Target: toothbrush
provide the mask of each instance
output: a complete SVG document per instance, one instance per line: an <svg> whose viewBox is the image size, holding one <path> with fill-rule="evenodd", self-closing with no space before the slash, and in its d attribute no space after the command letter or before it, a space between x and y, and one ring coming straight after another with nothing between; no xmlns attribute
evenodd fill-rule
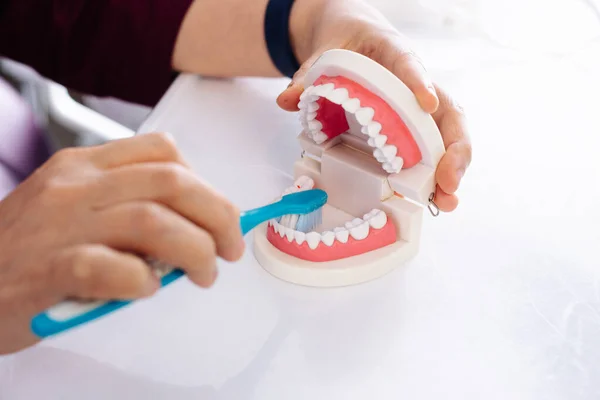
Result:
<svg viewBox="0 0 600 400"><path fill-rule="evenodd" d="M269 220L279 218L285 215L291 215L297 219L296 229L306 232L312 230L321 223L322 215L322 208L327 201L327 193L320 189L313 189L284 195L280 200L268 205L241 213L240 224L243 236L259 225ZM97 319L130 304L133 301L105 301L83 302L75 300L71 301L64 301L50 308L34 317L31 322L32 332L40 338L44 338L58 334ZM183 271L160 262L149 260L149 265L161 279L161 287L168 285L184 275Z"/></svg>

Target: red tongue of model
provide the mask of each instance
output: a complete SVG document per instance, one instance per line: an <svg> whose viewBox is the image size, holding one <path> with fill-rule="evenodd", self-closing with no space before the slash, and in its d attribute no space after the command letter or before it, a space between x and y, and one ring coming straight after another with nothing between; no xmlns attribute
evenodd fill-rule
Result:
<svg viewBox="0 0 600 400"><path fill-rule="evenodd" d="M324 98L320 98L317 102L319 106L318 114L317 118L323 126L322 131L331 139L349 130L349 126L344 109L340 106Z"/></svg>
<svg viewBox="0 0 600 400"><path fill-rule="evenodd" d="M400 117L385 101L354 81L340 76L330 77L323 75L314 82L313 86L323 85L331 83L337 88L343 88L348 91L350 98L359 99L362 108L368 107L376 111L373 119L382 125L381 135L387 136L386 145L394 145L397 149L397 156L402 158L404 162L403 168L410 168L420 162L422 158L421 152L410 131ZM322 132L330 139L348 131L350 127L347 120L346 112L342 106L334 103L322 97L317 100L319 107L316 118L322 125Z"/></svg>

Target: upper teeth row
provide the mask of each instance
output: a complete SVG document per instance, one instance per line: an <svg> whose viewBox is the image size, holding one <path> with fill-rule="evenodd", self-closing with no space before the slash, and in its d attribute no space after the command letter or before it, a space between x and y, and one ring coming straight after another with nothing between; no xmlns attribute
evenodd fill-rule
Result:
<svg viewBox="0 0 600 400"><path fill-rule="evenodd" d="M329 138L322 131L323 125L316 118L319 107L317 100L322 97L335 104L341 105L345 111L354 115L357 121L361 126L361 132L369 138L367 142L374 149L373 156L382 164L385 171L389 173L397 173L402 169L404 161L401 157L397 156L398 150L395 145L386 145L387 136L381 134L382 126L379 122L373 120L376 111L370 107L360 107L360 100L356 98L351 98L347 89L343 88L335 88L333 82L321 85L308 87L301 95L299 104L300 114L300 120L303 127L318 145L324 142Z"/></svg>
<svg viewBox="0 0 600 400"><path fill-rule="evenodd" d="M362 219L358 218L346 223L344 227L338 227L331 231L326 231L322 233L315 232L305 233L297 231L274 220L270 221L269 225L274 227L274 230L283 238L285 237L290 243L294 241L300 246L306 241L309 247L313 250L317 248L321 242L330 248L336 240L342 243L347 243L350 235L356 240L362 240L369 236L370 228L377 229L383 228L387 222L387 215L382 211L374 208L372 211L364 215Z"/></svg>

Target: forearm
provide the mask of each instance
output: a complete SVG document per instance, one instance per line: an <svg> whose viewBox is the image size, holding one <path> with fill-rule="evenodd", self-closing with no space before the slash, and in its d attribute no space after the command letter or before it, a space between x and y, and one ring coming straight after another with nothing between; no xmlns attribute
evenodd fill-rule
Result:
<svg viewBox="0 0 600 400"><path fill-rule="evenodd" d="M264 18L268 0L195 0L183 22L176 44L173 57L173 65L176 70L196 73L207 76L229 77L234 76L279 76L280 74L270 59L264 36ZM308 56L308 45L311 40L312 22L315 17L314 9L326 0L295 0L290 19L290 37L299 62L303 62Z"/></svg>
<svg viewBox="0 0 600 400"><path fill-rule="evenodd" d="M108 0L100 2L81 0L5 0L0 11L0 54L32 66L43 75L72 89L101 96L114 96L126 100L153 105L170 85L174 71L189 72L209 76L229 77L234 76L276 76L281 75L270 59L264 36L264 18L268 0ZM320 13L316 8L330 0L295 0L290 19L290 37L299 62L308 59L314 24Z"/></svg>
<svg viewBox="0 0 600 400"><path fill-rule="evenodd" d="M98 1L76 0L3 0L0 12L0 54L31 66L43 75L73 89L101 96L115 96L126 100L153 105L170 85L173 76L172 61L173 48L183 19L193 0L108 0Z"/></svg>

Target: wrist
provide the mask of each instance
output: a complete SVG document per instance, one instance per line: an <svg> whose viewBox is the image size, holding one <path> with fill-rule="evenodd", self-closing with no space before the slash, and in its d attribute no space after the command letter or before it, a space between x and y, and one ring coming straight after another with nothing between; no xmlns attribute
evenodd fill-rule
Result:
<svg viewBox="0 0 600 400"><path fill-rule="evenodd" d="M324 5L329 0L295 0L290 16L290 39L296 58L300 64L304 63L312 54L316 47L316 36L317 28L320 24L323 13Z"/></svg>

